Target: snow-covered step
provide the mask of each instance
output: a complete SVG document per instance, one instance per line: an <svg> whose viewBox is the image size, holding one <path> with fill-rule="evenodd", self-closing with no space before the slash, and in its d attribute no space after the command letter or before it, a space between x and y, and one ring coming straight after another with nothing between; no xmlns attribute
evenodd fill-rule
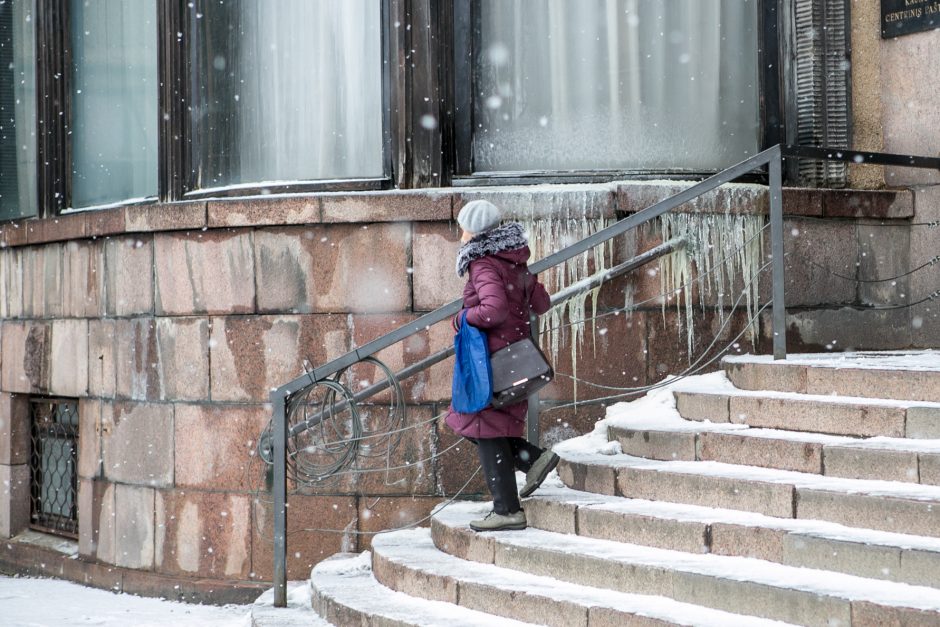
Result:
<svg viewBox="0 0 940 627"><path fill-rule="evenodd" d="M940 403L827 395L814 395L802 393L729 389L696 390L683 386L675 391L677 408L681 416L688 420L743 424L750 427L788 430L863 437L881 436L899 438L940 438Z"/></svg>
<svg viewBox="0 0 940 627"><path fill-rule="evenodd" d="M916 535L940 536L940 487L882 481L843 479L796 472L715 462L663 461L649 460L621 454L588 453L555 447L562 459L558 467L558 475L569 488L602 494L749 511L776 517L824 520L849 526Z"/></svg>
<svg viewBox="0 0 940 627"><path fill-rule="evenodd" d="M465 607L478 608L502 617L523 619L535 623L559 627L582 626L611 627L625 625L693 625L707 627L783 627L786 623L742 615L677 601L667 596L655 596L614 591L608 586L598 587L573 583L563 578L531 574L494 565L492 551L488 560L465 561L435 547L427 528L379 535L373 541L373 566L376 578L387 586L427 598L446 598ZM459 541L493 543L496 534L473 535L468 528ZM504 624L502 619L491 624Z"/></svg>
<svg viewBox="0 0 940 627"><path fill-rule="evenodd" d="M372 575L370 556L367 552L359 555L339 554L318 563L313 569L310 580L312 605L319 615L333 625L364 625L440 627L491 627L497 619L492 614L473 610L443 601L421 598L395 591L379 583ZM499 624L523 627L534 623L499 618Z"/></svg>
<svg viewBox="0 0 940 627"><path fill-rule="evenodd" d="M796 471L845 478L898 481L940 486L940 440L915 440L881 437L864 439L776 429L744 428L727 428L735 425L679 421L650 426L646 421L638 421L632 426L611 425L608 432L609 438L619 443L625 454L659 460L711 461Z"/></svg>
<svg viewBox="0 0 940 627"><path fill-rule="evenodd" d="M552 486L542 489L523 502L529 525L543 530L688 552L753 557L792 566L819 568L860 576L940 588L940 538L886 532L855 528L824 521L778 518L742 511L601 495ZM478 506L461 504L445 508L432 519L432 527L455 516L460 520L464 515L460 508Z"/></svg>
<svg viewBox="0 0 940 627"><path fill-rule="evenodd" d="M751 558L689 553L529 529L522 531L478 534L470 530L466 523L476 514L468 511L462 521L454 521L452 517L435 527L434 540L439 549L446 551L452 546L479 545L468 552L484 561L491 545L494 565L536 575L549 576L574 583L624 592L666 596L682 602L698 604L718 609L805 625L829 625L940 624L940 596L936 589L840 574L831 571L792 567Z"/></svg>
<svg viewBox="0 0 940 627"><path fill-rule="evenodd" d="M903 400L940 402L940 351L927 350L900 352L862 352L789 355L786 360L775 361L770 355L746 355L725 357L722 361L725 372L736 387L748 390L772 390L821 395L839 394L839 395Z"/></svg>

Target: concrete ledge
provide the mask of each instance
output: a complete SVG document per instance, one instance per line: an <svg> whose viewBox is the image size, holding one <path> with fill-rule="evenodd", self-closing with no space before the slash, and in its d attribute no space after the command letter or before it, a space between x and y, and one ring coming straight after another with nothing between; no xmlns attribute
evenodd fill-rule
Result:
<svg viewBox="0 0 940 627"><path fill-rule="evenodd" d="M120 567L73 557L53 549L13 540L4 541L0 556L0 572L9 575L58 578L95 588L184 602L219 605L251 603L272 585L268 582L256 582L199 578L175 577L153 572Z"/></svg>

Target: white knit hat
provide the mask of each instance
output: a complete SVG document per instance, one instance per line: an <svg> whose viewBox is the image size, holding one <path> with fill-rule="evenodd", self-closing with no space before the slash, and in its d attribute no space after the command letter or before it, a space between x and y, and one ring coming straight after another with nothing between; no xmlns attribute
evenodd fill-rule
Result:
<svg viewBox="0 0 940 627"><path fill-rule="evenodd" d="M472 233L477 234L482 233L497 226L502 219L502 213L500 209L489 201L480 199L471 201L464 205L458 214L457 221L461 228Z"/></svg>

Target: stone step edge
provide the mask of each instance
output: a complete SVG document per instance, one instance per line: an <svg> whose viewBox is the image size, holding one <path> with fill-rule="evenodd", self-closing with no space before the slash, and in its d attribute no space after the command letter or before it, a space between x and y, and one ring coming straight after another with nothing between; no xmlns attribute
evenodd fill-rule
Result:
<svg viewBox="0 0 940 627"><path fill-rule="evenodd" d="M940 485L940 470L923 474L919 469L928 461L940 469L940 444L927 446L923 444L934 440L909 440L902 438L879 438L877 442L869 438L857 438L764 428L749 428L731 429L720 424L689 421L690 425L671 429L666 426L651 427L610 424L608 428L608 439L630 447L634 438L639 438L636 445L624 452L635 456L662 461L680 460L685 461L715 461L734 464L732 460L723 460L720 454L713 457L703 457L703 433L721 440L748 439L765 444L776 443L818 448L818 459L812 456L792 461L785 456L777 463L760 466L843 478L863 478L835 464L826 466L826 454L848 453L866 458L869 464L887 456L897 456L896 463L910 461L915 464L914 471L897 475L890 480L926 485ZM657 448L673 446L674 450L657 454ZM859 460L874 473L879 469ZM909 461L904 458L913 456ZM654 436L658 441L652 442Z"/></svg>
<svg viewBox="0 0 940 627"><path fill-rule="evenodd" d="M430 627L490 627L493 623L494 615L443 602L414 597L392 590L378 582L373 576L369 559L371 555L367 552L359 555L339 554L318 563L312 570L310 580L312 605L320 617L335 625L354 624L372 624L377 616L397 624ZM511 619L502 623L514 627L524 627L532 624Z"/></svg>
<svg viewBox="0 0 940 627"><path fill-rule="evenodd" d="M839 479L796 472L714 462L654 461L620 454L610 455L575 452L556 445L555 450L562 458L557 468L558 476L565 485L575 489L615 496L718 507L759 513L774 517L825 520L855 527L915 535L940 536L940 487L915 484L853 479Z"/></svg>
<svg viewBox="0 0 940 627"><path fill-rule="evenodd" d="M872 371L909 371L933 373L940 375L940 352L931 349L904 351L862 351L815 353L790 353L784 360L778 360L769 354L742 354L726 355L722 357L721 364L748 365L774 365L822 368L844 371L849 370ZM919 357L928 355L936 358L938 365L936 369L925 368L923 364L912 363L901 365L886 364L883 360L879 365L878 359L890 357ZM845 359L853 356L861 356L865 361L846 362Z"/></svg>
<svg viewBox="0 0 940 627"><path fill-rule="evenodd" d="M377 579L383 580L382 569L389 568L385 576L393 578L403 569L412 573L416 582L416 592L431 595L427 583L432 580L440 584L432 587L451 595L455 602L487 605L503 617L512 612L536 611L541 613L537 620L542 621L545 616L554 615L554 624L626 624L629 619L646 618L674 625L695 625L705 627L747 627L751 626L784 627L787 623L727 612L675 600L667 597L628 593L577 584L541 575L535 575L478 561L468 561L452 555L435 546L430 528L402 532L394 532L376 537L373 542L373 560Z"/></svg>
<svg viewBox="0 0 940 627"><path fill-rule="evenodd" d="M790 566L820 568L853 575L930 587L940 588L940 539L936 538L857 529L827 522L777 518L732 510L714 510L705 507L679 505L619 497L605 497L563 489L552 489L524 501L529 527L560 533L570 533L584 537L632 543L678 551L756 558ZM445 520L451 515L445 510L438 514Z"/></svg>
<svg viewBox="0 0 940 627"><path fill-rule="evenodd" d="M530 503L548 502L579 509L598 510L615 514L634 515L681 523L694 523L735 526L748 529L764 529L826 540L895 549L935 553L940 559L940 538L936 537L892 532L851 527L829 521L775 517L753 512L738 510L607 495L581 491L562 485L542 488L531 497L523 501L524 506ZM452 506L438 510L435 515L447 517Z"/></svg>
<svg viewBox="0 0 940 627"><path fill-rule="evenodd" d="M556 533L533 529L523 531L476 533L467 524L470 519L486 511L484 506L477 512L467 511L463 525L454 525L452 520L432 519L432 536L438 549L444 551L452 544L492 543L494 562L500 561L500 549L512 553L512 559L517 565L538 553L581 557L593 560L592 569L596 568L596 561L631 569L678 573L692 578L718 580L730 585L754 585L774 596L785 591L850 603L854 609L859 604L888 611L895 610L904 615L929 616L940 622L940 595L932 588L865 578L823 570L792 567L745 557L706 554L700 555ZM476 549L469 554L475 557L486 556L486 549Z"/></svg>
<svg viewBox="0 0 940 627"><path fill-rule="evenodd" d="M611 455L568 450L557 446L553 450L563 461L584 465L608 467L612 470L632 469L645 470L702 477L711 477L752 482L769 483L798 489L916 501L926 504L940 503L940 486L932 486L879 480L836 478L786 470L730 464L711 461L669 461L653 460L622 454Z"/></svg>

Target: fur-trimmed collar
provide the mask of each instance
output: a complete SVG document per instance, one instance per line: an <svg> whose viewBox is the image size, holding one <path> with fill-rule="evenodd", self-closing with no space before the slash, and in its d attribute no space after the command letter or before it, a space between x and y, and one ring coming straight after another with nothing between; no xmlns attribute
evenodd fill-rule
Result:
<svg viewBox="0 0 940 627"><path fill-rule="evenodd" d="M471 262L480 258L497 253L517 249L527 245L527 239L520 223L512 222L487 231L476 236L462 246L457 253L456 268L457 275L461 277L465 274Z"/></svg>

